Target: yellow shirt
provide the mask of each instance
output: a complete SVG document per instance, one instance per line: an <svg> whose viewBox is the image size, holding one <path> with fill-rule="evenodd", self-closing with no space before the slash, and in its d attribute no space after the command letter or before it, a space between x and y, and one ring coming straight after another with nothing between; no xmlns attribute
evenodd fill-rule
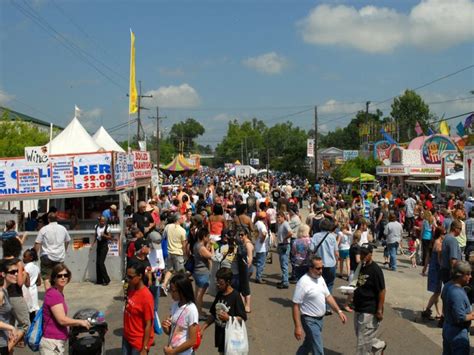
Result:
<svg viewBox="0 0 474 355"><path fill-rule="evenodd" d="M176 223L172 223L165 227L165 231L167 238L168 250L169 254L179 255L183 256L183 251L182 242L186 240L186 233L185 229Z"/></svg>

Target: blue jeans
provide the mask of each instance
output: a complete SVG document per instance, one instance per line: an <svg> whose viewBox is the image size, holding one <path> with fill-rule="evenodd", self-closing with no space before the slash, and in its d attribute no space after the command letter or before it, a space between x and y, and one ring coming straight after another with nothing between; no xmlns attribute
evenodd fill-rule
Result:
<svg viewBox="0 0 474 355"><path fill-rule="evenodd" d="M397 251L400 243L396 242L394 243L387 244L388 251L389 257L389 265L390 269L394 270L394 272L397 268Z"/></svg>
<svg viewBox="0 0 474 355"><path fill-rule="evenodd" d="M470 348L469 333L468 329L464 329L450 325L445 322L443 325L443 330L442 334L443 338L443 355L468 355L470 352Z"/></svg>
<svg viewBox="0 0 474 355"><path fill-rule="evenodd" d="M311 353L314 355L323 355L324 353L322 334L323 318L315 318L303 315L301 317L302 326L305 333L305 338L303 344L297 349L296 355L307 355Z"/></svg>
<svg viewBox="0 0 474 355"><path fill-rule="evenodd" d="M124 337L122 340L122 355L140 355L140 350L137 349L132 347Z"/></svg>
<svg viewBox="0 0 474 355"><path fill-rule="evenodd" d="M254 263L256 267L256 280L261 281L262 279L262 275L264 268L266 262L267 252L261 252L255 254Z"/></svg>
<svg viewBox="0 0 474 355"><path fill-rule="evenodd" d="M280 264L282 275L282 283L283 285L287 285L289 284L288 269L290 250L290 245L288 244L282 244L278 245L277 249L279 256Z"/></svg>

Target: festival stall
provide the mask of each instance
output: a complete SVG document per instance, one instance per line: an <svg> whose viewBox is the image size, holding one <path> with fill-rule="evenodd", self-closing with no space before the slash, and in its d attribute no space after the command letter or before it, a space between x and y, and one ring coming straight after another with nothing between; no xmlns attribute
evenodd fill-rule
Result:
<svg viewBox="0 0 474 355"><path fill-rule="evenodd" d="M82 126L75 117L65 130L45 146L50 148L50 153L39 160L31 161L30 156L0 159L0 201L30 200L35 199L42 201L48 200L50 205L58 208L59 223L65 225L73 239L66 257L66 262L71 269L74 281L95 280L95 263L96 253L91 253L90 246L94 233L94 226L102 211L113 203L119 205L118 220L111 225L111 231L116 240L109 244L109 255L105 262L112 280L122 280L122 271L121 240L123 236L123 213L128 197L136 188L149 182L151 175L151 165L149 152L133 152L129 154L122 151L105 151L104 149L113 147L113 138L101 140L102 144L97 144ZM37 232L29 232L25 247L33 247ZM95 137L105 138L104 130ZM134 196L138 196L135 190Z"/></svg>
<svg viewBox="0 0 474 355"><path fill-rule="evenodd" d="M197 167L190 161L185 158L182 154L178 154L169 164L160 167L160 170L169 175L175 175L184 174L184 175L192 173L197 170Z"/></svg>

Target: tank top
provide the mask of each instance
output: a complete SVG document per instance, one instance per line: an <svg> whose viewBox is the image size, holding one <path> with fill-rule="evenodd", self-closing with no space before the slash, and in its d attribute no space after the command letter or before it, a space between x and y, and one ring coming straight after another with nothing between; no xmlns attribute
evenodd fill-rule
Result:
<svg viewBox="0 0 474 355"><path fill-rule="evenodd" d="M3 293L4 303L0 307L0 321L4 322L5 323L10 323L10 321L12 313L12 308L7 292L5 292L2 288L0 291L1 292ZM0 330L0 347L6 347L8 344L8 331L6 330Z"/></svg>
<svg viewBox="0 0 474 355"><path fill-rule="evenodd" d="M224 227L224 223L221 221L212 221L211 219L210 224L210 234L213 235L218 235L220 236Z"/></svg>
<svg viewBox="0 0 474 355"><path fill-rule="evenodd" d="M193 249L194 267L194 272L197 273L205 273L209 271L207 264L206 259L201 256L199 251L202 246L203 246L202 242L196 242L194 245Z"/></svg>

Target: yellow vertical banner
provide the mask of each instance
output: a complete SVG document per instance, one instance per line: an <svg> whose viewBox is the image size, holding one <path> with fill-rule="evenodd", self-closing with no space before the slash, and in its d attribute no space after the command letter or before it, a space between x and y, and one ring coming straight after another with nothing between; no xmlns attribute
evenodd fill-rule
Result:
<svg viewBox="0 0 474 355"><path fill-rule="evenodd" d="M135 36L131 29L130 32L131 36L130 59L130 72L129 95L129 114L137 112L138 108L137 103L137 90L136 86L135 67Z"/></svg>
<svg viewBox="0 0 474 355"><path fill-rule="evenodd" d="M450 133L450 129L448 125L444 119L443 121L441 121L439 129L441 134L449 136Z"/></svg>

